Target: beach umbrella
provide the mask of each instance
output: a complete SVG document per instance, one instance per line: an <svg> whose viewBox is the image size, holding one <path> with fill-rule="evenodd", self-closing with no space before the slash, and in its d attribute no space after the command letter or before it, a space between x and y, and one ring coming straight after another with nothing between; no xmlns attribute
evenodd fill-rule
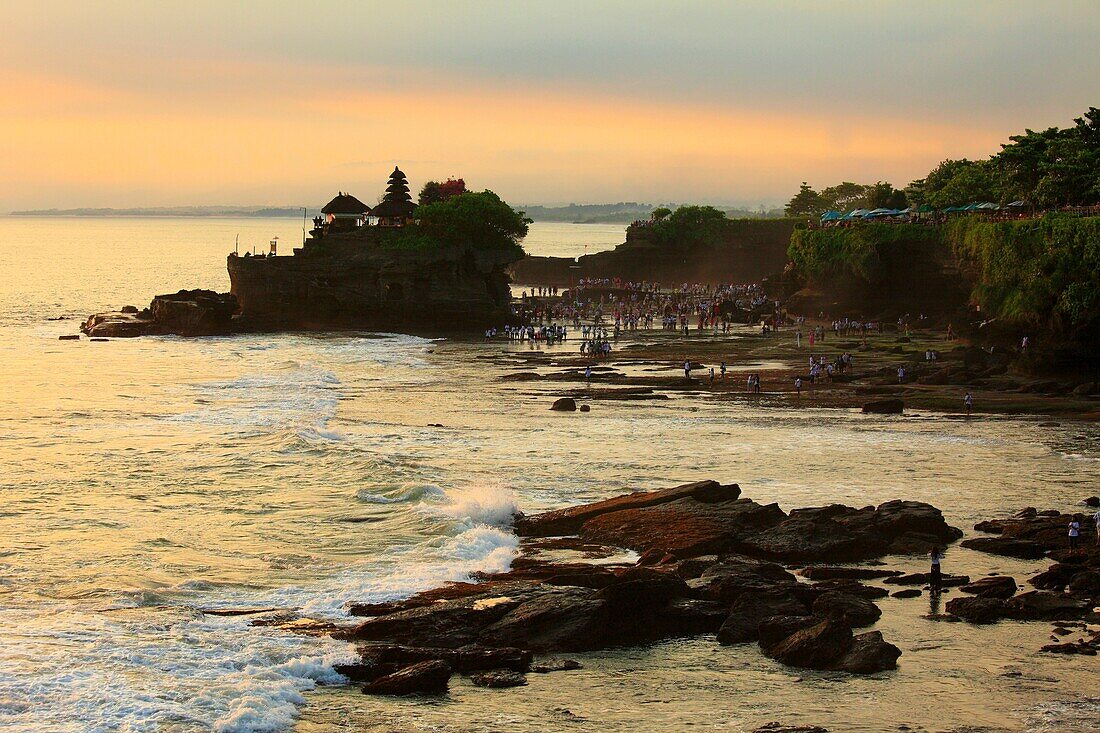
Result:
<svg viewBox="0 0 1100 733"><path fill-rule="evenodd" d="M998 204L991 202L986 202L981 204L976 207L977 209L986 210L996 210L1000 208Z"/></svg>
<svg viewBox="0 0 1100 733"><path fill-rule="evenodd" d="M935 211L934 207L929 204L922 204L917 210L918 213L930 213Z"/></svg>
<svg viewBox="0 0 1100 733"><path fill-rule="evenodd" d="M828 210L820 216L821 221L835 221L841 219L843 215L838 211L832 210Z"/></svg>
<svg viewBox="0 0 1100 733"><path fill-rule="evenodd" d="M856 209L847 214L843 218L847 219L851 219L864 216L869 211L865 209Z"/></svg>
<svg viewBox="0 0 1100 733"><path fill-rule="evenodd" d="M961 210L966 211L973 211L979 209L980 203L975 202L961 208Z"/></svg>
<svg viewBox="0 0 1100 733"><path fill-rule="evenodd" d="M884 215L891 215L893 212L893 210L885 208L878 208L868 212L864 214L864 218L873 218Z"/></svg>
<svg viewBox="0 0 1100 733"><path fill-rule="evenodd" d="M896 214L901 215L907 215L918 212L916 211L918 210L911 206L903 210L897 211L896 210Z"/></svg>
<svg viewBox="0 0 1100 733"><path fill-rule="evenodd" d="M1026 202L1022 200L1017 200L1007 204L1006 207L1023 207L1028 206Z"/></svg>

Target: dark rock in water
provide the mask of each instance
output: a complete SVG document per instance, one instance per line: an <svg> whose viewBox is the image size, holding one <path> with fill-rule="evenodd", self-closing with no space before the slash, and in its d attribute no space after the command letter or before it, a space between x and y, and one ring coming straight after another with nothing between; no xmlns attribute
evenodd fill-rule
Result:
<svg viewBox="0 0 1100 733"><path fill-rule="evenodd" d="M512 647L488 647L476 645L469 645L455 649L436 647L415 647L391 644L367 644L357 648L363 664L384 665L392 665L399 668L424 661L437 660L445 661L454 671L467 672L504 669L519 672L527 671L532 659L532 652Z"/></svg>
<svg viewBox="0 0 1100 733"><path fill-rule="evenodd" d="M1095 508L1100 507L1100 497L1095 496L1091 496L1083 500L1082 503L1087 506Z"/></svg>
<svg viewBox="0 0 1100 733"><path fill-rule="evenodd" d="M81 335L77 334L66 334L58 337L58 340L79 340Z"/></svg>
<svg viewBox="0 0 1100 733"><path fill-rule="evenodd" d="M121 308L121 313L130 314L136 314L140 311L136 306L130 305L126 305Z"/></svg>
<svg viewBox="0 0 1100 733"><path fill-rule="evenodd" d="M717 633L717 641L722 645L733 645L753 642L758 640L759 636L758 628L761 620L753 616L744 615L735 613L729 616L722 624Z"/></svg>
<svg viewBox="0 0 1100 733"><path fill-rule="evenodd" d="M580 406L579 411L582 412L590 412L591 410L591 406L587 404L584 404Z"/></svg>
<svg viewBox="0 0 1100 733"><path fill-rule="evenodd" d="M560 589L556 592L542 594L515 607L498 621L484 629L480 636L483 644L516 646L537 651L581 651L601 648L609 644L608 624L610 619L607 600L593 597L593 592L586 589Z"/></svg>
<svg viewBox="0 0 1100 733"><path fill-rule="evenodd" d="M990 576L962 586L959 590L981 597L1006 599L1015 595L1017 588L1016 580L1009 576Z"/></svg>
<svg viewBox="0 0 1100 733"><path fill-rule="evenodd" d="M1002 537L995 538L974 538L965 540L961 543L963 547L993 554L1023 559L1040 559L1046 554L1042 545L1036 542L1028 540L1021 540Z"/></svg>
<svg viewBox="0 0 1100 733"><path fill-rule="evenodd" d="M355 663L353 664L338 664L333 667L336 672L346 677L353 682L371 682L379 678L396 672L398 667L394 664Z"/></svg>
<svg viewBox="0 0 1100 733"><path fill-rule="evenodd" d="M902 414L904 410L904 402L899 399L886 399L882 400L876 400L862 404L862 412L866 413L881 414Z"/></svg>
<svg viewBox="0 0 1100 733"><path fill-rule="evenodd" d="M818 669L827 669L844 655L852 644L852 633L850 628L841 622L833 619L824 619L815 625L795 632L775 645L764 648L764 653L768 656L790 666Z"/></svg>
<svg viewBox="0 0 1100 733"><path fill-rule="evenodd" d="M414 664L382 677L377 678L363 687L364 694L392 695L429 694L441 694L447 692L451 669L445 661L433 660Z"/></svg>
<svg viewBox="0 0 1100 733"><path fill-rule="evenodd" d="M770 722L758 728L754 729L753 733L829 733L827 729L822 727L811 725L785 725L777 722Z"/></svg>
<svg viewBox="0 0 1100 733"><path fill-rule="evenodd" d="M1071 578L1068 587L1068 592L1073 595L1080 596L1090 596L1100 600L1100 570L1087 570L1076 574Z"/></svg>
<svg viewBox="0 0 1100 733"><path fill-rule="evenodd" d="M475 686L497 689L514 687L527 685L527 680L524 675L516 672L506 671L491 671L472 675L470 679Z"/></svg>
<svg viewBox="0 0 1100 733"><path fill-rule="evenodd" d="M857 580L891 577L901 575L900 571L875 568L839 566L810 566L803 569L799 574L811 580L852 579Z"/></svg>
<svg viewBox="0 0 1100 733"><path fill-rule="evenodd" d="M890 594L891 597L902 599L918 597L923 594L922 590L915 588L906 588Z"/></svg>
<svg viewBox="0 0 1100 733"><path fill-rule="evenodd" d="M1093 646L1084 642L1071 642L1046 645L1040 648L1042 652L1061 654L1075 654L1093 656L1097 656L1097 649Z"/></svg>
<svg viewBox="0 0 1100 733"><path fill-rule="evenodd" d="M931 582L931 573L913 573L895 577L887 578L883 582L887 584L900 585L925 585ZM970 580L969 576L961 575L957 576L944 573L941 577L941 587L956 587L968 584Z"/></svg>
<svg viewBox="0 0 1100 733"><path fill-rule="evenodd" d="M901 655L901 650L896 646L885 641L878 630L854 636L850 647L838 661L833 664L832 669L857 674L871 674L887 670L895 669L897 660Z"/></svg>
<svg viewBox="0 0 1100 733"><path fill-rule="evenodd" d="M550 409L556 411L577 411L577 406L574 398L564 397L555 400Z"/></svg>
<svg viewBox="0 0 1100 733"><path fill-rule="evenodd" d="M834 591L827 591L814 602L812 610L815 615L837 619L849 626L856 627L868 626L876 622L881 617L881 612L875 604L868 600L842 592Z"/></svg>
<svg viewBox="0 0 1100 733"><path fill-rule="evenodd" d="M659 622L664 636L692 636L701 634L718 632L729 615L729 609L721 603L710 601L687 598L683 598L670 601L659 613Z"/></svg>
<svg viewBox="0 0 1100 733"><path fill-rule="evenodd" d="M1073 619L1083 618L1089 612L1089 604L1069 597L1044 591L1032 591L1007 599L974 597L953 599L946 604L945 611L972 623L991 623L1004 618L1023 621Z"/></svg>
<svg viewBox="0 0 1100 733"><path fill-rule="evenodd" d="M155 296L147 311L138 312L136 307L113 313L101 313L90 316L82 327L83 333L95 337L132 337L154 334L177 334L187 336L217 335L230 332L233 316L239 311L236 297L229 293L221 294L207 290L182 290L177 293Z"/></svg>
<svg viewBox="0 0 1100 733"><path fill-rule="evenodd" d="M570 659L551 659L531 665L530 672L542 674L561 671L569 671L581 669L583 668L580 662Z"/></svg>
<svg viewBox="0 0 1100 733"><path fill-rule="evenodd" d="M818 582L813 584L813 588L822 592L829 591L837 591L864 599L871 600L888 596L888 591L882 588L862 584L851 580L836 579Z"/></svg>
<svg viewBox="0 0 1100 733"><path fill-rule="evenodd" d="M820 623L822 618L809 615L795 615L793 616L775 616L764 619L758 624L755 630L755 637L762 649L773 646L784 640L796 632L800 631Z"/></svg>
<svg viewBox="0 0 1100 733"><path fill-rule="evenodd" d="M516 532L522 536L540 537L577 534L585 522L601 515L624 510L651 507L685 498L691 498L704 503L713 503L735 499L741 494L738 484L722 485L715 481L702 481L650 492L639 492L589 504L549 512L529 517L519 517L515 523Z"/></svg>
<svg viewBox="0 0 1100 733"><path fill-rule="evenodd" d="M962 597L949 600L945 607L945 611L972 623L979 624L992 623L1006 616L1007 608L1004 599L976 597Z"/></svg>

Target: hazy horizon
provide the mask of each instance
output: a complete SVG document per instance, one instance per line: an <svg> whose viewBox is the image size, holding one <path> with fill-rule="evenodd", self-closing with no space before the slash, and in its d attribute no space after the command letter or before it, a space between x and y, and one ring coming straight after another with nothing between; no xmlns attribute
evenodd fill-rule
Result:
<svg viewBox="0 0 1100 733"><path fill-rule="evenodd" d="M462 176L473 189L491 188L517 204L699 201L734 207L776 206L791 196L803 179L820 188L845 180L907 184L946 157L984 158L1021 130L1065 126L1100 98L1100 63L1092 47L1100 31L1100 4L1069 1L1040 5L1014 2L929 3L696 3L686 8L658 2L554 3L470 2L460 8L415 1L396 6L269 2L262 13L212 2L140 5L110 0L88 6L46 0L32 6L11 4L0 10L0 88L9 102L0 116L0 211L82 207L217 206L209 201L308 202L320 206L341 189L373 202L395 163L402 166L415 190L426 180Z"/></svg>

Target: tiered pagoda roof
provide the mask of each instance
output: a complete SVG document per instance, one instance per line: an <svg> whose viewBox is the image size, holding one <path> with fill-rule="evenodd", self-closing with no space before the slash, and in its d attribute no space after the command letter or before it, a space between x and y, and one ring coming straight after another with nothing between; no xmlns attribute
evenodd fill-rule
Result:
<svg viewBox="0 0 1100 733"><path fill-rule="evenodd" d="M411 216L416 207L412 200L406 176L396 165L393 173L390 175L386 192L382 202L375 206L371 213L374 217L383 218L403 219Z"/></svg>

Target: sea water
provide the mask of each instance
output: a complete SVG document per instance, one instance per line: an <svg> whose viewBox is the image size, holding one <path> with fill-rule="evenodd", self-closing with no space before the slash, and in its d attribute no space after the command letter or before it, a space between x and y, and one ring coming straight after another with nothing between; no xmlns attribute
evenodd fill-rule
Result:
<svg viewBox="0 0 1100 733"><path fill-rule="evenodd" d="M1049 635L1049 625L1006 623L982 627L928 621L929 599L881 600L883 634L903 650L898 671L864 678L788 669L763 657L753 646L719 647L711 637L582 655L583 671L531 677L528 688L486 692L457 677L441 700L378 700L341 685L332 665L353 658L350 645L250 626L247 618L204 615L202 609L279 606L324 619L343 619L345 602L394 600L477 571L505 571L518 551L508 520L517 508L528 512L704 478L740 483L746 496L790 508L836 502L862 506L900 497L932 502L960 528L1031 505L1068 510L1100 486L1100 431L1090 423L1002 417L960 421L929 413L887 418L837 410L766 408L685 396L659 403L599 401L589 415L551 413L549 387L498 381L503 367L480 358L517 345L375 333L301 333L214 338L57 341L91 311L146 303L152 294L187 287L227 288L224 259L239 234L242 249L279 237L281 251L301 233L295 220L0 219L0 231L0 525L0 731L258 731L471 730L679 731L689 727L738 731L772 720L814 722L836 730L1083 730L1100 717L1097 659L1034 654ZM571 255L613 246L622 233L576 225L534 225L532 252ZM951 548L945 561L948 572L1011 572L1020 582L1043 565ZM923 570L920 558L891 558L891 567Z"/></svg>

